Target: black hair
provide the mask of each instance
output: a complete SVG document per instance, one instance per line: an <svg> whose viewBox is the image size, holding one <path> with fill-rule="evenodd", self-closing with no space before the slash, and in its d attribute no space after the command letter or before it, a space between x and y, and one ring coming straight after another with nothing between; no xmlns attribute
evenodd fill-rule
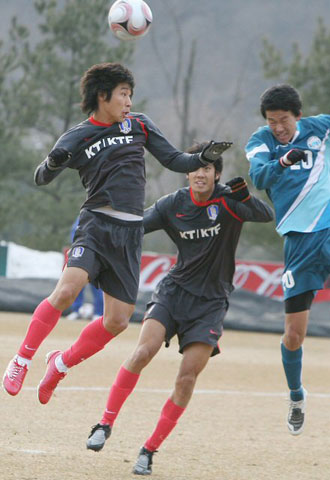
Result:
<svg viewBox="0 0 330 480"><path fill-rule="evenodd" d="M196 143L189 147L186 151L188 153L200 153L209 142L202 142L200 143ZM221 174L223 169L223 159L220 155L219 159L212 163L214 166L217 173ZM216 183L220 180L216 180L215 183Z"/></svg>
<svg viewBox="0 0 330 480"><path fill-rule="evenodd" d="M269 88L261 95L260 100L260 110L263 117L266 118L266 111L274 111L278 110L291 111L297 118L301 113L302 104L300 96L298 92L295 88L288 84L280 84Z"/></svg>
<svg viewBox="0 0 330 480"><path fill-rule="evenodd" d="M132 93L135 85L133 74L125 67L118 63L101 63L92 66L85 72L81 79L80 90L82 100L80 105L83 112L89 114L98 110L98 95L101 93L105 94L106 101L110 101L113 90L121 83L126 83L130 86Z"/></svg>

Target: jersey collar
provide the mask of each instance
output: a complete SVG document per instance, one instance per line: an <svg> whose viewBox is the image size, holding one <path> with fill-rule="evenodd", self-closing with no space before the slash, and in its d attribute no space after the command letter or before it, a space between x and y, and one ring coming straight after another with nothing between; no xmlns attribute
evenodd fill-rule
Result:
<svg viewBox="0 0 330 480"><path fill-rule="evenodd" d="M109 127L114 124L111 123L106 123L100 122L96 120L95 120L93 116L90 116L88 120L94 125L98 126Z"/></svg>
<svg viewBox="0 0 330 480"><path fill-rule="evenodd" d="M207 206L213 203L216 203L220 201L220 198L215 198L202 202L198 202L194 197L193 192L191 186L189 190L190 192L190 196L193 203L197 206L204 207L202 206ZM213 190L212 197L214 193L214 191Z"/></svg>

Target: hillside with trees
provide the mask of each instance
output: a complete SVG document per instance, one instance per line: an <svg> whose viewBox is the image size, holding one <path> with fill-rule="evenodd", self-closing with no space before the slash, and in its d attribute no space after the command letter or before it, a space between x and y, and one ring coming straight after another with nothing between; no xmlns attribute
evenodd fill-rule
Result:
<svg viewBox="0 0 330 480"><path fill-rule="evenodd" d="M225 157L224 181L237 174L248 176L248 164L244 155L244 146L249 136L263 121L258 111L259 95L271 84L287 80L301 90L305 106L304 113L329 112L330 96L329 76L330 34L326 20L330 13L330 3L326 0L295 0L291 1L233 0L207 0L201 4L198 0L148 0L154 15L152 28L147 36L134 43L120 43L110 33L107 24L107 12L111 2L102 0L86 1L58 0L12 1L0 0L1 9L0 80L0 129L1 145L0 164L1 238L43 250L59 250L68 242L70 226L77 214L84 195L76 172L67 171L46 188L36 188L33 183L33 171L63 131L83 118L79 110L79 77L91 64L106 60L124 62L134 71L137 85L134 96L135 105L141 106L173 143L184 149L195 140L216 139L234 140L235 145ZM239 253L241 257L281 258L281 240L274 231L274 223L266 226L245 226ZM147 156L148 185L146 203L150 204L155 198L183 184L184 176L167 172L153 159ZM170 251L172 246L162 237L146 237L146 249Z"/></svg>

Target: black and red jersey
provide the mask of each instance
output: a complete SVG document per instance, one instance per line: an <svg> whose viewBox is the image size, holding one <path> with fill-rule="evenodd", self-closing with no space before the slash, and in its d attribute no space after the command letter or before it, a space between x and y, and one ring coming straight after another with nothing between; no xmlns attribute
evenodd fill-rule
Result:
<svg viewBox="0 0 330 480"><path fill-rule="evenodd" d="M83 186L86 190L87 196L82 208L94 209L102 206L109 205L115 210L143 216L146 177L145 172L144 147L163 165L168 169L179 172L190 172L202 166L199 160L199 154L190 154L179 151L168 141L154 123L145 115L141 113L132 113L121 123L116 123L109 125L95 121L92 117L65 132L56 143L54 147L64 148L72 153L72 157L68 164L54 171L50 171L47 167L46 160L39 165L35 173L35 180L38 185L44 185L52 181L65 167L78 170Z"/></svg>
<svg viewBox="0 0 330 480"><path fill-rule="evenodd" d="M176 245L178 249L177 263L173 266L168 275L180 286L194 295L209 298L227 298L233 289L232 281L235 269L235 254L242 227L244 221L267 222L273 220L273 211L266 203L253 196L244 203L236 201L222 194L229 188L217 183L212 195L208 201L200 203L196 201L190 188L184 188L163 197L145 211L143 222L146 234L163 228Z"/></svg>

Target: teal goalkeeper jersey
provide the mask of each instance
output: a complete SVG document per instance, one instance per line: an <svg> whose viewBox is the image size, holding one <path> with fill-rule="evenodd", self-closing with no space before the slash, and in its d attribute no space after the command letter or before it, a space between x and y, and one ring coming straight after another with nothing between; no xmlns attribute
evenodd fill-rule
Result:
<svg viewBox="0 0 330 480"><path fill-rule="evenodd" d="M285 145L278 142L268 126L260 127L250 138L246 146L246 154L250 164L249 174L254 185L261 190L265 189L275 208L276 220L276 229L280 235L284 235L292 231L308 233L325 229L330 227L330 115L321 115L303 118L297 122L297 129L292 141ZM308 159L284 169L279 162L279 158L293 148L304 150Z"/></svg>

